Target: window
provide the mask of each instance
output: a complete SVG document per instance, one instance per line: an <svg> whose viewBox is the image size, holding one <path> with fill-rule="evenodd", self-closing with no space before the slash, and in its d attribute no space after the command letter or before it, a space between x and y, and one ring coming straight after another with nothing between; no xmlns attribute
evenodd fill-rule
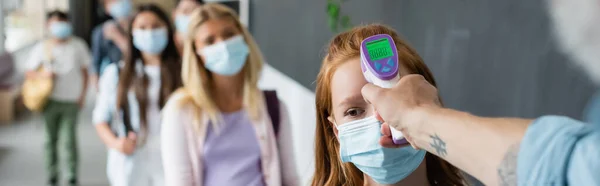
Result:
<svg viewBox="0 0 600 186"><path fill-rule="evenodd" d="M0 15L0 18L4 18L4 24L2 29L4 29L5 39L4 44L6 51L13 52L31 44L43 38L46 34L45 17L46 12L53 10L57 10L68 11L69 0L2 0L4 9L4 16Z"/></svg>

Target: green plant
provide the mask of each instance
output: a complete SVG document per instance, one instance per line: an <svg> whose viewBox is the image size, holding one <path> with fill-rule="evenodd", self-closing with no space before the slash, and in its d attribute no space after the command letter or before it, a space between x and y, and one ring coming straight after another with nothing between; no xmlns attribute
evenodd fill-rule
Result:
<svg viewBox="0 0 600 186"><path fill-rule="evenodd" d="M342 3L346 2L348 0L327 0L327 7L326 9L328 17L328 23L330 28L332 32L338 32L340 27L341 27L343 31L351 27L351 23L350 18L348 15L342 15L341 12L341 7Z"/></svg>

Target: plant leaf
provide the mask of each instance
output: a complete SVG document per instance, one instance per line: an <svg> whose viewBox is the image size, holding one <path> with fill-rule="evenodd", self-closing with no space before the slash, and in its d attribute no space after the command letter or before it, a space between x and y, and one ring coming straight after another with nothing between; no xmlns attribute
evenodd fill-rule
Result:
<svg viewBox="0 0 600 186"><path fill-rule="evenodd" d="M341 26L346 29L350 27L351 27L351 23L350 18L348 15L344 15L341 19Z"/></svg>
<svg viewBox="0 0 600 186"><path fill-rule="evenodd" d="M337 32L338 28L338 26L337 19L332 17L329 17L328 22L329 26L331 30L331 31L336 32Z"/></svg>
<svg viewBox="0 0 600 186"><path fill-rule="evenodd" d="M328 3L327 12L330 17L334 17L338 18L339 16L340 11L340 7L339 4L333 3L329 4Z"/></svg>

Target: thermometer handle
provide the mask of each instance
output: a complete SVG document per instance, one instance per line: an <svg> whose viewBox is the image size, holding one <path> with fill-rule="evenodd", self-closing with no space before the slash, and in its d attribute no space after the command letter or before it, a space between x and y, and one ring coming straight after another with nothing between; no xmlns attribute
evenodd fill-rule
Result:
<svg viewBox="0 0 600 186"><path fill-rule="evenodd" d="M385 81L375 77L371 74L369 72L369 78L373 84L383 88L392 88L399 81L400 77L399 75L394 78L390 80ZM390 126L390 128L393 140L394 143L399 145L408 143L401 132L397 130Z"/></svg>

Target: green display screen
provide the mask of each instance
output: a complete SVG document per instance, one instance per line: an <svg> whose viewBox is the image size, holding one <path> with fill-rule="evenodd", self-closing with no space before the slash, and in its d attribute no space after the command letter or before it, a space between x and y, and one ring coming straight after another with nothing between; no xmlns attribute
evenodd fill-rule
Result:
<svg viewBox="0 0 600 186"><path fill-rule="evenodd" d="M385 38L377 40L366 43L366 47L369 55L372 61L373 60L374 61L393 56L393 52L388 38Z"/></svg>

